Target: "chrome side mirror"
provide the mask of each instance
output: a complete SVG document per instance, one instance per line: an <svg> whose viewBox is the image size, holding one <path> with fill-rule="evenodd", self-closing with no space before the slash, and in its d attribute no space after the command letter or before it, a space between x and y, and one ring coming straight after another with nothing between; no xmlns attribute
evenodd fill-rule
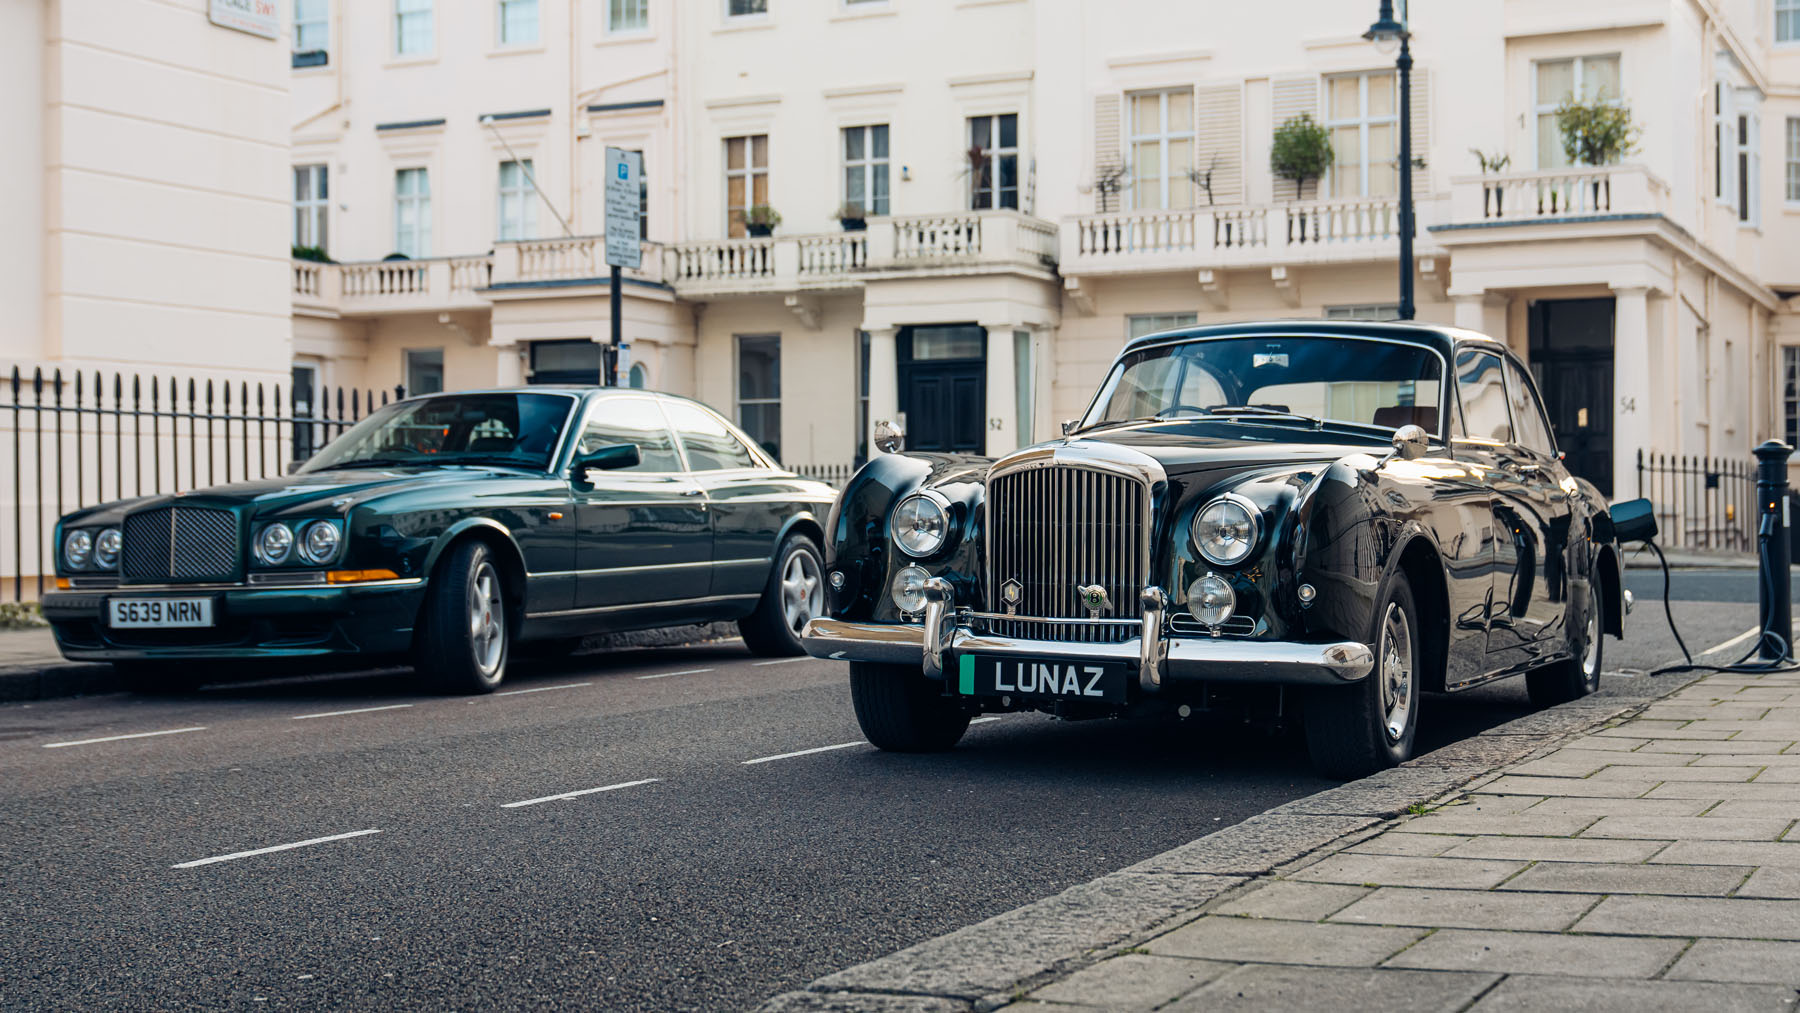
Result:
<svg viewBox="0 0 1800 1013"><path fill-rule="evenodd" d="M1429 434L1421 427L1415 424L1409 424L1396 429L1392 442L1397 456L1403 460L1414 460L1424 456L1429 450Z"/></svg>
<svg viewBox="0 0 1800 1013"><path fill-rule="evenodd" d="M874 422L872 439L876 449L884 453L895 453L902 449L904 442L904 431L898 423L884 419Z"/></svg>
<svg viewBox="0 0 1800 1013"><path fill-rule="evenodd" d="M1061 435L1068 436L1072 434L1079 428L1081 419L1071 419L1061 422Z"/></svg>

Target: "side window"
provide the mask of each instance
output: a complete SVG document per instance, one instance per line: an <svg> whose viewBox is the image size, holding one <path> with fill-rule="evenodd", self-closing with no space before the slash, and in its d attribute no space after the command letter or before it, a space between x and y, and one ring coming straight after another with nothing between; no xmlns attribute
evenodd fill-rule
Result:
<svg viewBox="0 0 1800 1013"><path fill-rule="evenodd" d="M663 404L670 422L678 434L686 453L690 470L701 471L759 467L760 463L744 443L713 415L691 404L669 400Z"/></svg>
<svg viewBox="0 0 1800 1013"><path fill-rule="evenodd" d="M642 397L604 399L591 410L580 438L578 453L591 453L603 447L634 442L640 449L640 464L622 471L651 472L679 472L681 467L668 426L653 400Z"/></svg>
<svg viewBox="0 0 1800 1013"><path fill-rule="evenodd" d="M1513 430L1508 411L1506 390L1501 358L1493 353L1464 349L1458 351L1456 357L1457 380L1467 438L1502 443L1513 443Z"/></svg>
<svg viewBox="0 0 1800 1013"><path fill-rule="evenodd" d="M1530 379L1516 364L1508 361L1506 367L1512 415L1517 429L1517 442L1528 449L1548 457L1555 455L1555 443L1544 421L1545 417Z"/></svg>

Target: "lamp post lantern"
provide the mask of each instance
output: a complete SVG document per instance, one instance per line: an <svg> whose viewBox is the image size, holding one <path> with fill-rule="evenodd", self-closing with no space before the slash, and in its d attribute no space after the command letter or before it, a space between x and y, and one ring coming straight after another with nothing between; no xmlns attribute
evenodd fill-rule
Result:
<svg viewBox="0 0 1800 1013"><path fill-rule="evenodd" d="M1381 0L1378 19L1362 37L1376 43L1379 51L1388 52L1398 43L1399 139L1399 319L1411 321L1415 317L1413 261L1414 215L1411 178L1412 162L1410 134L1410 73L1412 66L1409 43L1409 33L1404 23L1394 17L1393 0Z"/></svg>

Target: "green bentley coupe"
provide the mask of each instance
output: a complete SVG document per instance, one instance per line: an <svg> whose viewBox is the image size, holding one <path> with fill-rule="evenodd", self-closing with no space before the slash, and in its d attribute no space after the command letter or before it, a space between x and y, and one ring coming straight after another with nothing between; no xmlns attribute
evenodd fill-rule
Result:
<svg viewBox="0 0 1800 1013"><path fill-rule="evenodd" d="M46 594L42 609L68 659L112 661L130 688L150 692L190 686L204 677L242 673L224 664L239 660L340 655L410 658L422 678L441 691L487 693L501 684L514 643L545 653L571 650L588 634L735 620L750 651L768 655L799 655L805 623L823 610L822 519L836 495L830 486L785 471L738 430L702 403L638 390L534 387L424 396L387 405L347 431L289 476L105 504L66 515L56 528L58 590Z"/></svg>

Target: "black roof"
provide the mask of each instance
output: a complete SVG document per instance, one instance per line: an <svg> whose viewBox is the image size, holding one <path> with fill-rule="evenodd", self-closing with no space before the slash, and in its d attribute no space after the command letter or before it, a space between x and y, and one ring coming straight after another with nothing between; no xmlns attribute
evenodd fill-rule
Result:
<svg viewBox="0 0 1800 1013"><path fill-rule="evenodd" d="M1502 343L1480 333L1450 326L1415 322L1387 322L1344 320L1293 319L1253 321L1183 328L1145 335L1128 342L1124 350L1128 352L1143 347L1183 340L1254 336L1326 336L1369 337L1416 343L1448 353L1456 342L1474 340L1500 347Z"/></svg>

